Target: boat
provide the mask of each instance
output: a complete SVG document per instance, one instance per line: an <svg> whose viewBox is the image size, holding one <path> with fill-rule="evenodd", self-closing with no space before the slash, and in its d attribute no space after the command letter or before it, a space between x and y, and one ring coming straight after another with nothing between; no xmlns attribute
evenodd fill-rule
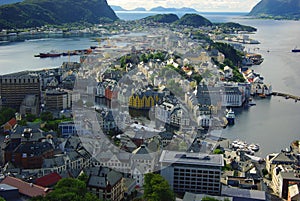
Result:
<svg viewBox="0 0 300 201"><path fill-rule="evenodd" d="M233 125L235 122L235 114L233 110L231 109L227 112L226 116L227 122L228 120L228 125Z"/></svg>
<svg viewBox="0 0 300 201"><path fill-rule="evenodd" d="M249 106L253 106L256 105L256 102L251 98L250 97L248 104Z"/></svg>
<svg viewBox="0 0 300 201"><path fill-rule="evenodd" d="M37 55L33 55L36 57L44 58L53 57L59 57L63 54L61 53L50 52L46 53L40 53Z"/></svg>
<svg viewBox="0 0 300 201"><path fill-rule="evenodd" d="M296 53L299 52L300 52L300 49L296 49L298 48L296 46L293 50L292 48L292 52Z"/></svg>
<svg viewBox="0 0 300 201"><path fill-rule="evenodd" d="M254 151L255 152L259 151L260 148L258 144L250 144L248 147L248 149Z"/></svg>
<svg viewBox="0 0 300 201"><path fill-rule="evenodd" d="M259 97L262 98L266 98L266 95L264 94L259 94Z"/></svg>

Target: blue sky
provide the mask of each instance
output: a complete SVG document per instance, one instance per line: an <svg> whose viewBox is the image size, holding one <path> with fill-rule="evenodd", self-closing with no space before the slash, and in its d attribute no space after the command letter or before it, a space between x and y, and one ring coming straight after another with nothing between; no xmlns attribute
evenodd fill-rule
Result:
<svg viewBox="0 0 300 201"><path fill-rule="evenodd" d="M117 5L122 7L126 9L133 9L137 7L143 7L148 9L159 6L180 8L181 7L190 7L203 12L212 12L216 11L225 12L248 12L261 0L107 0L109 5Z"/></svg>

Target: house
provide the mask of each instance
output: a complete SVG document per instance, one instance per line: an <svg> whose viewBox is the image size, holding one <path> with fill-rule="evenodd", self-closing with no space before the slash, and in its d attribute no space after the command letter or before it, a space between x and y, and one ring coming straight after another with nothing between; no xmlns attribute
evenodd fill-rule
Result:
<svg viewBox="0 0 300 201"><path fill-rule="evenodd" d="M8 176L1 181L1 184L6 184L14 187L18 189L20 194L21 194L30 198L38 196L45 196L52 191L48 188L43 187L35 184L25 182L20 179L14 177Z"/></svg>
<svg viewBox="0 0 300 201"><path fill-rule="evenodd" d="M92 167L84 170L85 174L87 174L89 178L87 184L87 189L93 193L98 197L103 200L120 201L124 198L123 178L121 173L115 171L108 168L102 167Z"/></svg>
<svg viewBox="0 0 300 201"><path fill-rule="evenodd" d="M40 186L47 187L51 187L55 185L61 178L62 180L62 178L58 173L54 172L49 174L48 174L42 177L38 178L35 180L35 184Z"/></svg>
<svg viewBox="0 0 300 201"><path fill-rule="evenodd" d="M3 125L2 124L3 130L3 132L6 134L10 134L15 127L17 123L17 120L14 118L13 118L8 121L8 122Z"/></svg>

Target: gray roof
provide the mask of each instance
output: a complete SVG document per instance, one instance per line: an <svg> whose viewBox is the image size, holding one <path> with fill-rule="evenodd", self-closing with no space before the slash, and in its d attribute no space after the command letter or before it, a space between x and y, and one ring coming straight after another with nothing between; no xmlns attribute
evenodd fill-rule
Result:
<svg viewBox="0 0 300 201"><path fill-rule="evenodd" d="M8 191L13 190L17 190L19 189L12 186L5 184L0 184L0 187L1 191Z"/></svg>
<svg viewBox="0 0 300 201"><path fill-rule="evenodd" d="M295 172L280 172L281 175L283 179L294 180L300 181L300 175L298 174L293 173Z"/></svg>
<svg viewBox="0 0 300 201"><path fill-rule="evenodd" d="M234 188L230 188L226 186L222 186L222 195L231 196L229 197L238 198L249 198L255 200L266 200L266 192L262 191L254 190L242 189Z"/></svg>
<svg viewBox="0 0 300 201"><path fill-rule="evenodd" d="M205 197L210 197L214 198L218 200L224 200L225 198L229 200L227 201L231 201L234 200L230 197L218 196L214 196L203 194L196 194L188 192L187 191L184 195L183 201L203 201L201 200Z"/></svg>
<svg viewBox="0 0 300 201"><path fill-rule="evenodd" d="M279 154L272 159L272 163L274 164L278 164L282 163L286 164L287 163L291 164L295 162L296 162L296 158L291 154L290 153L280 152Z"/></svg>
<svg viewBox="0 0 300 201"><path fill-rule="evenodd" d="M86 172L90 177L88 182L88 186L91 186L100 188L104 188L109 184L112 186L116 185L122 178L122 174L108 168L102 167L95 167L85 170Z"/></svg>
<svg viewBox="0 0 300 201"><path fill-rule="evenodd" d="M164 163L168 163L172 164L172 163L188 165L195 165L214 166L223 167L224 165L223 155L216 154L212 155L200 153L191 153L174 151L170 151L164 150L161 155L160 158L159 162Z"/></svg>

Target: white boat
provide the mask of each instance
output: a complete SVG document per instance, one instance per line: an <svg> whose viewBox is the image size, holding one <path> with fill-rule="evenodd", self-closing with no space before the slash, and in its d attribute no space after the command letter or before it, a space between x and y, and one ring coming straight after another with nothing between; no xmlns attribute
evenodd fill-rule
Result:
<svg viewBox="0 0 300 201"><path fill-rule="evenodd" d="M258 144L250 144L248 147L248 149L256 152L259 151L260 148Z"/></svg>
<svg viewBox="0 0 300 201"><path fill-rule="evenodd" d="M227 120L229 125L233 125L235 122L235 114L233 110L231 109L227 112L226 117Z"/></svg>
<svg viewBox="0 0 300 201"><path fill-rule="evenodd" d="M257 104L256 103L253 99L250 98L248 104L249 106L253 106Z"/></svg>

